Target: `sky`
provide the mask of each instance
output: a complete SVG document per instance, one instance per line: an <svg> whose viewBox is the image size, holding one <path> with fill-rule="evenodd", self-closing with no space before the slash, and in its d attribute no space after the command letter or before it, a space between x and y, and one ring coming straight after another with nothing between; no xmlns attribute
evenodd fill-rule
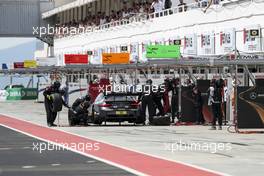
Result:
<svg viewBox="0 0 264 176"><path fill-rule="evenodd" d="M36 39L34 38L0 38L0 62L1 68L3 63L6 63L9 67L15 62L19 61L23 61L27 59L32 59L34 58L34 54L36 47ZM0 76L0 89L2 89L7 85L8 85L10 81L10 77L6 75L4 76ZM16 84L22 84L26 86L29 79L28 77L17 77L13 79L15 85Z"/></svg>

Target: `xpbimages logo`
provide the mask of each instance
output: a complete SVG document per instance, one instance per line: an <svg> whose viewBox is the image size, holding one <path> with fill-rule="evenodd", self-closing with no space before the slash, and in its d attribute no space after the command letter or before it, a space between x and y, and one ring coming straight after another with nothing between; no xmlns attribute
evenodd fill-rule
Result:
<svg viewBox="0 0 264 176"><path fill-rule="evenodd" d="M32 146L33 151L36 151L40 153L40 154L46 151L62 151L71 149L83 152L91 151L96 151L100 150L100 143L80 143L82 142L77 143L71 142L73 143L58 142L54 143L48 142L34 142L33 141Z"/></svg>
<svg viewBox="0 0 264 176"><path fill-rule="evenodd" d="M113 93L123 93L134 92L143 93L150 96L151 92L156 93L158 92L163 93L165 92L165 85L134 85L120 84L115 84L113 85L99 85L99 92L105 92L106 94L107 95Z"/></svg>
<svg viewBox="0 0 264 176"><path fill-rule="evenodd" d="M36 27L35 25L33 28L33 35L41 37L48 35L61 35L65 36L69 35L73 35L85 33L91 32L93 29L90 27L87 28L83 27L65 27L58 27L50 26L49 24L46 26Z"/></svg>
<svg viewBox="0 0 264 176"><path fill-rule="evenodd" d="M232 150L232 148L231 143L224 143L206 142L185 142L181 140L173 142L169 143L164 143L165 150L173 153L178 151L182 151L187 152L185 151L200 152L206 152L215 153L223 151L228 151Z"/></svg>

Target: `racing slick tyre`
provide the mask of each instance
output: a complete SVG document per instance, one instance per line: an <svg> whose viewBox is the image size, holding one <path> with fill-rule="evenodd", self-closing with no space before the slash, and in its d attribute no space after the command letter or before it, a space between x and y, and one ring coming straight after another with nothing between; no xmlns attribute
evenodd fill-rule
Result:
<svg viewBox="0 0 264 176"><path fill-rule="evenodd" d="M144 117L140 116L138 116L135 122L135 124L145 124L145 120L146 120Z"/></svg>
<svg viewBox="0 0 264 176"><path fill-rule="evenodd" d="M152 125L159 126L170 126L171 123L170 116L166 115L164 116L154 116L153 118Z"/></svg>
<svg viewBox="0 0 264 176"><path fill-rule="evenodd" d="M62 111L63 101L62 96L58 93L54 93L56 94L52 94L52 112L58 112Z"/></svg>

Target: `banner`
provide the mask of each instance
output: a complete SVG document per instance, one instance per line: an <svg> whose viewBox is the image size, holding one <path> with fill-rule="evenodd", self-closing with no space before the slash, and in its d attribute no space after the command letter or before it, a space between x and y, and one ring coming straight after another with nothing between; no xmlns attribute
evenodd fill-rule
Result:
<svg viewBox="0 0 264 176"><path fill-rule="evenodd" d="M14 69L17 69L24 68L24 62L16 62L12 63L14 64Z"/></svg>
<svg viewBox="0 0 264 176"><path fill-rule="evenodd" d="M231 29L227 29L220 32L219 36L220 50L220 54L227 54L235 50L235 44L236 40L235 35L235 29L233 28Z"/></svg>
<svg viewBox="0 0 264 176"><path fill-rule="evenodd" d="M102 56L102 63L105 64L129 64L130 56L130 54L128 53L103 53Z"/></svg>
<svg viewBox="0 0 264 176"><path fill-rule="evenodd" d="M137 43L133 43L135 44L131 44L130 51L131 56L130 61L133 63L137 63L139 60L139 44Z"/></svg>
<svg viewBox="0 0 264 176"><path fill-rule="evenodd" d="M199 38L198 43L198 55L214 55L215 53L215 37L213 32L209 33L202 33Z"/></svg>
<svg viewBox="0 0 264 176"><path fill-rule="evenodd" d="M25 60L24 63L24 68L36 68L37 66L37 64L36 60Z"/></svg>
<svg viewBox="0 0 264 176"><path fill-rule="evenodd" d="M263 87L264 83L264 80L260 81L256 81L256 86L252 87L238 87L238 128L264 128L264 91Z"/></svg>
<svg viewBox="0 0 264 176"><path fill-rule="evenodd" d="M181 56L180 51L180 46L178 45L151 45L147 46L147 58L176 58L176 59L180 57Z"/></svg>
<svg viewBox="0 0 264 176"><path fill-rule="evenodd" d="M58 65L57 62L57 58L53 57L48 57L46 58L36 58L37 65L40 66L54 66Z"/></svg>
<svg viewBox="0 0 264 176"><path fill-rule="evenodd" d="M147 56L146 58L147 50L147 46L148 46L150 42L146 42L148 41L141 43L141 47L139 49L139 53L141 53L143 54L139 56L139 62L142 63L146 63L148 60Z"/></svg>
<svg viewBox="0 0 264 176"><path fill-rule="evenodd" d="M8 70L8 67L6 63L2 63L2 70Z"/></svg>
<svg viewBox="0 0 264 176"><path fill-rule="evenodd" d="M10 88L12 89L7 89L8 97L7 95L7 100L32 100L37 99L38 95L38 90L34 88Z"/></svg>
<svg viewBox="0 0 264 176"><path fill-rule="evenodd" d="M183 44L183 54L190 55L196 55L197 53L197 38L196 34L190 34L192 35L187 35L184 37Z"/></svg>
<svg viewBox="0 0 264 176"><path fill-rule="evenodd" d="M244 51L247 52L257 52L261 51L261 29L260 25L254 25L256 26L251 26L244 29L243 32Z"/></svg>
<svg viewBox="0 0 264 176"><path fill-rule="evenodd" d="M64 55L65 64L88 64L88 55L86 54L68 54Z"/></svg>

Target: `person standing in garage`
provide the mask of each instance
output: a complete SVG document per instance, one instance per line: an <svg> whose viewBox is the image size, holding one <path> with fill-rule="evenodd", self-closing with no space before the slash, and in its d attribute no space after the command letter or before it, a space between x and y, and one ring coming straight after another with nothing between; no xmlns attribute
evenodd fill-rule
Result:
<svg viewBox="0 0 264 176"><path fill-rule="evenodd" d="M220 130L222 130L222 118L223 116L222 111L222 107L221 107L223 96L222 98L223 84L223 80L219 79L221 80L217 80L215 83L213 95L212 104L212 109L214 118L213 120L212 127L209 129L214 130L216 130L216 121L218 121L219 129Z"/></svg>
<svg viewBox="0 0 264 176"><path fill-rule="evenodd" d="M179 99L178 97L179 93L178 95L179 91L178 93L179 79L177 78L173 78L172 83L171 92L172 90L171 106L171 111L172 119L171 123L175 123L175 119L177 115L178 117L178 105L179 107L178 99Z"/></svg>
<svg viewBox="0 0 264 176"><path fill-rule="evenodd" d="M164 114L164 109L162 103L162 101L163 93L161 89L161 85L160 85L157 92L153 93L153 99L156 106L155 111L155 115L159 116L163 116ZM156 108L157 108L159 112L156 114Z"/></svg>
<svg viewBox="0 0 264 176"><path fill-rule="evenodd" d="M141 110L141 114L145 120L146 118L146 109L148 106L149 120L149 124L151 125L153 121L153 118L155 114L155 110L153 97L152 86L152 80L151 79L147 80L145 87L144 85L143 87L142 104Z"/></svg>

